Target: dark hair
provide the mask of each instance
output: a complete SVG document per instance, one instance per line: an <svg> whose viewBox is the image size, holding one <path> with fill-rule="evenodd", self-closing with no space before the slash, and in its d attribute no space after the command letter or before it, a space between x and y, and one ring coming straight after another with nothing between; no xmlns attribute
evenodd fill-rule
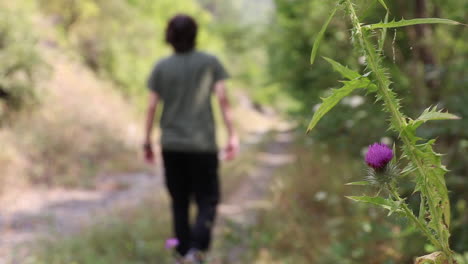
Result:
<svg viewBox="0 0 468 264"><path fill-rule="evenodd" d="M168 23L166 31L166 41L171 44L177 53L186 52L194 49L197 32L197 24L193 18L187 15L182 14L178 14L171 19Z"/></svg>

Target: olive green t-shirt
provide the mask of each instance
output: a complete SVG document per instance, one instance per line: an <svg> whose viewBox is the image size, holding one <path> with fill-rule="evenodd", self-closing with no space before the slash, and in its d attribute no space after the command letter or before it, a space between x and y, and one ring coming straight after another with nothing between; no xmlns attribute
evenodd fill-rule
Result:
<svg viewBox="0 0 468 264"><path fill-rule="evenodd" d="M228 78L228 75L223 66L215 56L205 53L197 51L192 51L185 53L176 53L158 62L154 68L148 80L148 88L157 93L163 101L163 109L160 124L162 134L160 139L163 150L208 152L217 151L214 119L211 104L211 97L215 82Z"/></svg>

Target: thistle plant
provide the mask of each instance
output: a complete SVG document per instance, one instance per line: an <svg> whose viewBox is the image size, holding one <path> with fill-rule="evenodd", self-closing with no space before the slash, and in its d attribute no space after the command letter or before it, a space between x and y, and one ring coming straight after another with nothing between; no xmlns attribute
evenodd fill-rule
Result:
<svg viewBox="0 0 468 264"><path fill-rule="evenodd" d="M315 113L306 131L310 132L324 115L329 111L343 98L359 88L376 97L376 102L381 103L384 111L388 113L390 129L397 133L401 142L401 156L397 159L395 151L384 145L375 144L370 147L366 157L366 162L369 166L369 174L366 181L351 183L349 185L373 185L385 191L376 196L355 196L347 197L353 200L372 204L378 206L409 219L437 250L433 254L416 259L416 263L454 263L453 252L449 247L450 225L450 206L447 187L445 181L446 168L441 164L441 155L433 151L434 139L429 140L421 138L416 135L417 128L427 121L450 119L458 119L457 116L439 110L435 107L428 107L418 118L413 119L405 115L400 109L400 101L391 87L392 83L388 71L383 65L383 48L388 28L396 28L420 24L435 24L462 25L456 21L438 18L429 18L394 21L389 21L389 12L384 0L378 0L387 12L383 22L374 24L366 24L361 22L358 17L352 0L340 0L336 4L324 25L316 37L311 54L311 65L314 62L320 42L328 25L335 14L339 9L343 9L350 19L352 26L352 42L366 59L366 67L364 75L348 68L329 58L323 58L338 72L346 79L341 88L333 90L330 96L322 99L322 103ZM420 205L419 216L413 212L399 192L398 185L398 178L409 175L415 182L414 193L420 196ZM407 165L403 168L399 169L398 163Z"/></svg>

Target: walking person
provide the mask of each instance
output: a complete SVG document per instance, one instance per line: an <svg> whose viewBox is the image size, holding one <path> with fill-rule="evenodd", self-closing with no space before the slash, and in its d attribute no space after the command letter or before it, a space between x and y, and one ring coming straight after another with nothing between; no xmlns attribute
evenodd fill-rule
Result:
<svg viewBox="0 0 468 264"><path fill-rule="evenodd" d="M225 126L228 133L228 143L223 152L225 159L233 159L238 151L238 138L233 128L231 111L224 82L229 76L222 65L216 57L207 53L196 50L195 46L197 33L197 24L192 17L185 15L177 15L169 21L166 31L166 41L174 48L174 53L170 56L159 61L152 71L148 80L149 98L144 144L145 158L147 162L154 162L154 158L151 137L156 108L159 101L163 101L163 108L160 122L161 132L161 137L160 141L165 172L165 181L171 200L174 233L178 241L176 251L181 258L175 263L190 263L196 264L203 263L203 255L209 249L216 212L217 205L220 199L220 190L218 172L218 148L216 144L215 126L210 96L215 95L220 105ZM191 200L195 201L197 208L197 213L194 223L190 222L189 209Z"/></svg>

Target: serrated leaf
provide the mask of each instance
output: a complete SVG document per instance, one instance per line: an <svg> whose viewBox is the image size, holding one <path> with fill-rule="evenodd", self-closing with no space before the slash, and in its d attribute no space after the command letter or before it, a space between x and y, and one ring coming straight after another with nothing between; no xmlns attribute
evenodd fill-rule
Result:
<svg viewBox="0 0 468 264"><path fill-rule="evenodd" d="M307 129L307 134L313 129L323 116L335 106L340 100L348 95L353 91L360 88L365 88L370 84L364 79L356 79L349 81L344 81L344 86L338 89L333 90L331 95L326 98L322 98L323 102L314 114L310 123Z"/></svg>
<svg viewBox="0 0 468 264"><path fill-rule="evenodd" d="M323 25L321 29L317 35L314 42L311 54L310 60L310 64L313 64L318 51L319 46L321 41L328 26L328 25L334 16L339 6L338 3L333 9L326 21Z"/></svg>
<svg viewBox="0 0 468 264"><path fill-rule="evenodd" d="M351 186L364 186L371 185L370 182L366 181L358 181L354 182L347 183L344 185Z"/></svg>
<svg viewBox="0 0 468 264"><path fill-rule="evenodd" d="M344 66L338 62L332 59L325 57L323 57L326 61L332 65L333 69L339 73L344 77L350 80L356 79L360 77L362 76L357 72L348 68L349 67Z"/></svg>
<svg viewBox="0 0 468 264"><path fill-rule="evenodd" d="M399 208L399 204L393 200L387 199L380 197L360 196L346 196L346 198L356 201L361 202L367 203L379 206L383 208L391 211L395 211Z"/></svg>
<svg viewBox="0 0 468 264"><path fill-rule="evenodd" d="M418 122L419 121L426 122L430 120L454 120L459 119L461 118L457 116L446 112L442 112L442 110L437 111L436 107L429 107L422 113L420 117L419 117L414 121Z"/></svg>
<svg viewBox="0 0 468 264"><path fill-rule="evenodd" d="M436 107L430 107L426 109L425 109L421 116L416 119L417 120L408 119L408 122L404 129L407 133L408 137L409 136L413 143L415 143L421 140L421 138L417 137L416 134L416 129L423 124L428 121L437 120L454 120L459 119L461 118L457 116L446 112L442 112L442 110L437 110Z"/></svg>
<svg viewBox="0 0 468 264"><path fill-rule="evenodd" d="M406 146L403 148L405 153L409 157L416 155L418 159L418 165L414 164L418 172L416 180L416 186L415 191L420 191L421 195L425 197L428 211L430 215L429 227L435 231L439 235L442 240L448 239L449 234L448 230L450 226L450 207L447 189L444 176L447 171L441 162L441 156L433 150L432 146L435 142L435 140L429 140L428 142L412 146Z"/></svg>
<svg viewBox="0 0 468 264"><path fill-rule="evenodd" d="M361 76L358 72L348 68L348 67L344 66L338 62L330 58L324 57L323 57L326 61L332 65L333 69L339 73L345 78L349 80L352 80L360 78L363 81L368 83L367 88L369 92L373 92L377 90L377 89L376 85L371 82L367 77L369 76L371 72L368 72L362 75Z"/></svg>
<svg viewBox="0 0 468 264"><path fill-rule="evenodd" d="M423 24L439 24L458 25L462 25L462 24L456 21L448 19L436 18L417 18L415 19L411 19L407 20L403 19L399 21L393 21L385 23L381 23L371 24L363 26L363 28L369 29L390 28L394 28L414 25Z"/></svg>

